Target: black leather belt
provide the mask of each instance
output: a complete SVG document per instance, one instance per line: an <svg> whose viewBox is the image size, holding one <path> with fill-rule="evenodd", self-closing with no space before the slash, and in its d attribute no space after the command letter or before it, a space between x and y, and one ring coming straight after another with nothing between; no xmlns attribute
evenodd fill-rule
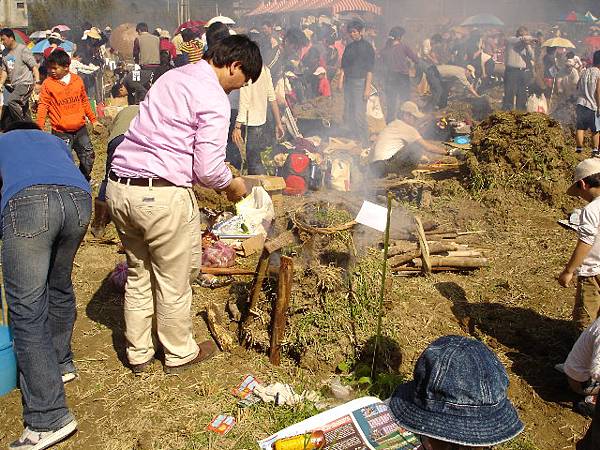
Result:
<svg viewBox="0 0 600 450"><path fill-rule="evenodd" d="M131 178L119 177L111 171L109 174L109 179L116 182L129 185L136 186L143 186L164 187L175 186L174 184L164 179L160 178Z"/></svg>

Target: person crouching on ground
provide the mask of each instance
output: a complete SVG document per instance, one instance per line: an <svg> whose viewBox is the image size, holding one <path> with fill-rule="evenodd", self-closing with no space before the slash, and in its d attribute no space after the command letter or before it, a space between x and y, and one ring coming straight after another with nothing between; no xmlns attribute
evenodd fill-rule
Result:
<svg viewBox="0 0 600 450"><path fill-rule="evenodd" d="M570 287L573 276L577 273L577 288L573 312L573 321L579 333L597 319L600 308L600 242L598 238L600 223L600 158L590 158L579 163L575 170L574 182L567 191L568 195L582 198L589 203L581 211L580 221L578 233L578 241L570 259L558 279L560 285L564 287Z"/></svg>
<svg viewBox="0 0 600 450"><path fill-rule="evenodd" d="M387 173L396 170L398 165L410 165L418 162L429 155L439 156L448 154L446 150L423 139L416 127L425 116L414 102L407 101L401 105L398 118L388 124L378 137L374 149L369 155L369 170L373 176L382 177Z"/></svg>
<svg viewBox="0 0 600 450"><path fill-rule="evenodd" d="M4 285L18 366L25 429L21 437L8 447L14 450L45 449L64 439L76 429L77 423L67 406L63 384L76 378L76 373L71 346L71 338L76 317L76 302L71 278L74 258L86 232L90 219L92 206L90 185L73 163L71 153L63 141L56 137L43 132L33 122L14 122L0 137L1 214L3 223L2 254Z"/></svg>
<svg viewBox="0 0 600 450"><path fill-rule="evenodd" d="M40 128L44 128L47 116L49 116L53 134L65 141L69 147L74 149L80 162L79 168L87 180L90 180L95 157L94 148L90 140L86 125L86 118L93 124L94 130L99 131L103 128L97 120L93 112L82 79L77 75L69 72L71 61L69 55L63 50L57 49L50 54L46 62L49 77L43 82L41 90L37 116L37 123Z"/></svg>
<svg viewBox="0 0 600 450"><path fill-rule="evenodd" d="M460 336L444 336L431 343L420 356L414 367L414 380L398 387L389 401L390 410L398 423L404 428L418 436L425 450L439 450L486 449L510 440L522 432L524 427L507 395L509 380L503 365L489 348L477 340Z"/></svg>

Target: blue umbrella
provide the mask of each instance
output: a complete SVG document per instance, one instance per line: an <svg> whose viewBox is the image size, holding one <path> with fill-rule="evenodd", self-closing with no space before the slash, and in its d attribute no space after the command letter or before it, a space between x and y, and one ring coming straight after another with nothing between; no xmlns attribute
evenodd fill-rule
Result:
<svg viewBox="0 0 600 450"><path fill-rule="evenodd" d="M51 46L48 39L44 39L36 44L32 49L32 53L39 54L43 53L45 49ZM67 52L73 52L74 48L73 42L69 41L63 41L59 46Z"/></svg>

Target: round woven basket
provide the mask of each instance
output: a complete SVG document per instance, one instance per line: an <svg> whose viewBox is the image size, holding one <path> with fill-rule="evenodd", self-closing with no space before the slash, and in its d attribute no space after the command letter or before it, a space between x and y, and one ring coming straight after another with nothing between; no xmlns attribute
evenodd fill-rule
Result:
<svg viewBox="0 0 600 450"><path fill-rule="evenodd" d="M291 219L295 226L300 230L307 233L314 234L330 235L349 230L353 228L357 223L355 220L351 221L338 225L330 227L316 227L306 222L301 216L305 212L304 209L307 205L303 205L303 206L294 211L291 215Z"/></svg>

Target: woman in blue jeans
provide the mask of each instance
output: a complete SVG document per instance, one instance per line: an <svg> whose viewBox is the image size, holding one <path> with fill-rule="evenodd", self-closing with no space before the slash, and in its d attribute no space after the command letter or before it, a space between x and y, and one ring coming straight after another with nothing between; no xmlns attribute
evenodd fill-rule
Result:
<svg viewBox="0 0 600 450"><path fill-rule="evenodd" d="M91 213L90 186L76 166L66 145L59 138L43 132L32 122L15 122L0 137L0 175L2 182L0 207L2 223L2 262L5 290L19 371L25 429L20 438L11 443L8 449L35 450L45 449L68 437L77 428L77 422L67 407L63 383L75 379L76 374L71 347L71 340L76 314L75 299L71 277L74 257L86 232Z"/></svg>

